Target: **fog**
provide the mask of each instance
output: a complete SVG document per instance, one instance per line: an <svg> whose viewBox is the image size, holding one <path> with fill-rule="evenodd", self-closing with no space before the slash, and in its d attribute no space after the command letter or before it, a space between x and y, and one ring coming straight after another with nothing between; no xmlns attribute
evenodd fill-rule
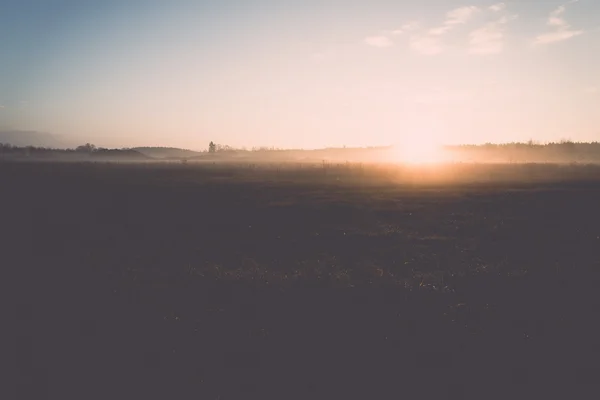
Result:
<svg viewBox="0 0 600 400"><path fill-rule="evenodd" d="M106 149L89 143L68 149L58 149L53 146L57 141L48 141L49 146L39 145L39 140L24 146L22 141L0 141L0 157L5 160L10 159L19 159L74 160L79 161L105 159L140 161L222 162L263 163L303 162L314 163L381 163L404 164L489 163L577 163L592 164L600 162L600 143L576 143L568 141L557 143L537 144L532 142L522 143L449 146L436 147L422 144L411 146L396 145L392 146L351 148L329 148L312 150L265 148L240 149L211 142L205 150L198 151L167 147L143 147L116 149ZM26 139L28 135L11 136ZM11 139L10 135L3 139Z"/></svg>

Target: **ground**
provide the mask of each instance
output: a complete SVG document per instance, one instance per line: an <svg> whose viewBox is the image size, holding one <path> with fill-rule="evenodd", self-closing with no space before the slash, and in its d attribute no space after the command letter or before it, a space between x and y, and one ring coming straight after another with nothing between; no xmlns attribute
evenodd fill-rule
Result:
<svg viewBox="0 0 600 400"><path fill-rule="evenodd" d="M587 166L455 166L444 169L445 182L428 168L355 165L234 165L208 164L6 163L0 163L2 265L15 300L17 395L21 398L192 398L196 399L467 398L593 398L598 389L597 351L600 268L600 168Z"/></svg>

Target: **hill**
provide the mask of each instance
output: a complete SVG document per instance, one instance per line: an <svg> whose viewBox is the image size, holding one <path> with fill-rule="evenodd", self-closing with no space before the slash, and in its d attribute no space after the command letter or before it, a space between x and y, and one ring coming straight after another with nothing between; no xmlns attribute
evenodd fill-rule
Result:
<svg viewBox="0 0 600 400"><path fill-rule="evenodd" d="M195 157L202 155L204 153L200 152L186 149L175 148L171 147L136 147L132 149L147 156L158 159L188 158Z"/></svg>

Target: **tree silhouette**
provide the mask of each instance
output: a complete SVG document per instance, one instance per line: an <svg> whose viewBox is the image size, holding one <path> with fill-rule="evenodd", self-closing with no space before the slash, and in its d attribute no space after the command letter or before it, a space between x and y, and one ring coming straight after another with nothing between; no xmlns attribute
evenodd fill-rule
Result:
<svg viewBox="0 0 600 400"><path fill-rule="evenodd" d="M216 151L216 147L217 147L215 143L211 141L209 144L209 153L215 153Z"/></svg>
<svg viewBox="0 0 600 400"><path fill-rule="evenodd" d="M88 143L87 143L84 145L78 146L75 150L78 152L91 153L95 151L96 151L96 146L92 144Z"/></svg>

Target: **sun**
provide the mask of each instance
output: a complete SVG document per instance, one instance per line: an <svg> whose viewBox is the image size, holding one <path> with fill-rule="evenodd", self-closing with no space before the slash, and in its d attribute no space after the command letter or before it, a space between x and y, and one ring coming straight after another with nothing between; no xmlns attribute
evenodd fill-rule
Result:
<svg viewBox="0 0 600 400"><path fill-rule="evenodd" d="M429 140L426 138L410 138L410 140L406 140L401 143L394 146L394 156L395 161L404 163L415 164L425 164L440 163L444 161L444 157L441 145L435 141Z"/></svg>

